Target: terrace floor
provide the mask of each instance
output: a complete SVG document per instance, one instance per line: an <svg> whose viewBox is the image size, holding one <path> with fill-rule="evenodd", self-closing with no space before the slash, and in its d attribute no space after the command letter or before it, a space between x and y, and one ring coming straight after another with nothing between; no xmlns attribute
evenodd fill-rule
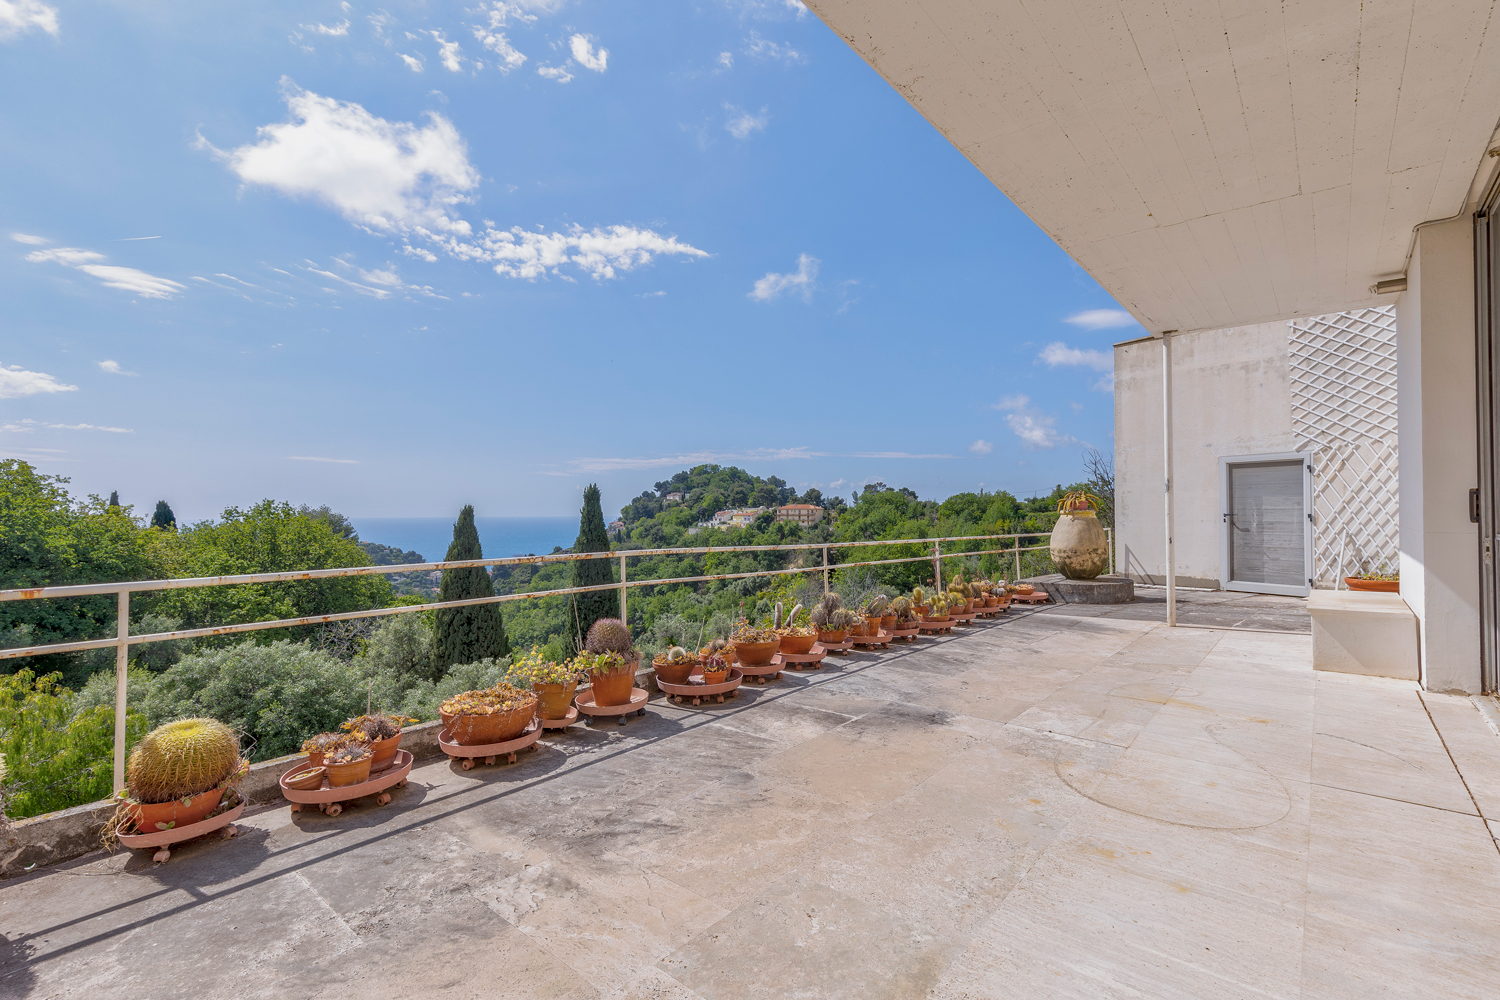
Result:
<svg viewBox="0 0 1500 1000"><path fill-rule="evenodd" d="M551 737L518 764L461 771L445 762L423 765L390 807L357 807L336 818L269 807L243 821L239 839L183 847L164 867L122 851L0 883L0 996L275 997L704 998L1495 997L1500 981L1500 852L1484 817L1500 821L1500 740L1470 698L1420 694L1411 683L1312 672L1308 635L1163 627L1133 607L1029 613L910 649L852 656L706 710L653 703L646 719Z"/></svg>

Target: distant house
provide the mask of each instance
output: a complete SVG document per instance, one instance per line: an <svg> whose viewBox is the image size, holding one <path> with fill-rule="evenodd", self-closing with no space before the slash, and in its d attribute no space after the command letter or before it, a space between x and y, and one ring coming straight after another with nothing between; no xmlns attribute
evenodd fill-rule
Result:
<svg viewBox="0 0 1500 1000"><path fill-rule="evenodd" d="M664 502L671 503L681 503L684 499L684 494L681 492L672 492L667 494L662 498Z"/></svg>
<svg viewBox="0 0 1500 1000"><path fill-rule="evenodd" d="M752 524L757 516L768 509L764 507L729 509L716 512L707 524L713 527L743 527Z"/></svg>
<svg viewBox="0 0 1500 1000"><path fill-rule="evenodd" d="M607 530L611 532L623 531L625 527L625 524L622 518L609 522Z"/></svg>
<svg viewBox="0 0 1500 1000"><path fill-rule="evenodd" d="M788 521L803 525L816 524L826 514L824 509L816 505L800 503L786 505L776 508L776 518L777 522Z"/></svg>

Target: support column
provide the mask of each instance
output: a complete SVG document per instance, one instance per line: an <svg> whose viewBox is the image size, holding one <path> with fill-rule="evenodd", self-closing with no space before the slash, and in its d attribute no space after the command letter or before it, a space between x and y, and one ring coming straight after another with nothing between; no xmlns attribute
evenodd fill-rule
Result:
<svg viewBox="0 0 1500 1000"><path fill-rule="evenodd" d="M1165 492L1164 511L1165 563L1165 577L1167 604L1167 625L1174 628L1176 624L1176 576L1174 488L1173 479L1173 456L1172 363L1171 340L1174 331L1166 331L1162 336L1163 432L1163 463Z"/></svg>
<svg viewBox="0 0 1500 1000"><path fill-rule="evenodd" d="M1418 618L1421 685L1432 691L1477 693L1481 690L1478 527L1469 521L1468 490L1478 486L1473 255L1473 222L1467 217L1420 230L1408 273L1408 285L1397 301L1400 567L1401 595Z"/></svg>

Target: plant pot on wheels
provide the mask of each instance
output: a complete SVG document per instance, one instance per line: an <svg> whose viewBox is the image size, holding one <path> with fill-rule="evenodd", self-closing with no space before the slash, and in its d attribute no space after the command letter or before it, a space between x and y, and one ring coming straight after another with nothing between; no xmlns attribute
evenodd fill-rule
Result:
<svg viewBox="0 0 1500 1000"><path fill-rule="evenodd" d="M367 754L357 760L341 763L330 761L324 764L330 786L339 787L358 784L368 780L374 759L373 754Z"/></svg>
<svg viewBox="0 0 1500 1000"><path fill-rule="evenodd" d="M601 707L625 705L629 703L634 685L636 661L628 661L622 668L608 673L593 674L592 685L594 704Z"/></svg>
<svg viewBox="0 0 1500 1000"><path fill-rule="evenodd" d="M539 714L542 719L555 720L566 718L578 685L576 681L565 683L532 683L532 690L539 700Z"/></svg>
<svg viewBox="0 0 1500 1000"><path fill-rule="evenodd" d="M817 635L798 636L794 635L782 635L779 644L779 652L796 655L808 654L818 638Z"/></svg>
<svg viewBox="0 0 1500 1000"><path fill-rule="evenodd" d="M739 663L751 667L768 665L781 648L781 639L772 641L760 642L737 642L733 643Z"/></svg>
<svg viewBox="0 0 1500 1000"><path fill-rule="evenodd" d="M665 658L653 661L654 667L658 681L670 684L686 684L696 665L694 659L684 659L675 663Z"/></svg>
<svg viewBox="0 0 1500 1000"><path fill-rule="evenodd" d="M130 807L137 830L147 833L184 826L204 820L220 803L224 789L216 788L182 799L177 799L164 803L132 803Z"/></svg>
<svg viewBox="0 0 1500 1000"><path fill-rule="evenodd" d="M820 630L818 636L818 641L827 644L842 644L846 639L848 635L847 630Z"/></svg>

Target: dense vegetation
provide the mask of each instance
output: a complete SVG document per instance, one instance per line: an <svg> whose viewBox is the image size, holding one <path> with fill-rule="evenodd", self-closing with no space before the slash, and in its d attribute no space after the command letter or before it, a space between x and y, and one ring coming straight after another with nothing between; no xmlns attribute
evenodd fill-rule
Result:
<svg viewBox="0 0 1500 1000"><path fill-rule="evenodd" d="M430 720L445 696L500 680L509 650L545 646L553 658L569 657L586 618L618 613L618 595L607 590L589 601L557 597L507 603L446 612L419 612L326 625L133 646L128 687L128 742L133 744L149 727L186 715L209 715L240 729L255 761L294 752L301 740L371 706ZM737 616L766 614L774 600L810 600L822 590L823 543L1047 532L1064 489L1025 502L1003 491L956 494L939 503L877 482L853 494L853 503L811 489L799 495L782 480L705 464L664 480L620 511L626 530L607 536L597 486L586 492L575 551L625 552L657 548L710 549L631 559L630 579L643 580L804 568L815 572L632 588L629 597L629 624L642 648L723 631ZM0 461L0 588L412 563L419 555L360 540L349 520L333 510L266 501L182 527L163 500L147 521L115 498L74 500L64 478L39 474L24 461ZM0 786L9 816L31 815L109 794L113 726L113 649L0 662ZM308 616L423 602L433 582L424 576L396 584L382 576L140 593L132 596L132 634ZM115 631L113 596L0 603L0 648L108 637ZM443 572L440 590L444 598L523 593L617 581L616 559ZM830 550L834 585L851 596L877 588L895 592L932 579L929 543ZM708 529L701 524L725 507L782 505L809 502L828 512L815 526L778 522L770 509L744 527ZM996 545L977 541L944 542L944 551L976 554L944 561L945 576L959 568L995 577L1015 575L1014 556L978 553ZM480 542L468 507L456 527L450 559L478 556ZM1107 463L1096 454L1087 487L1113 505ZM732 552L736 546L808 544L799 552ZM1043 552L1027 552L1021 575L1051 570ZM860 569L849 562L919 556L918 561Z"/></svg>

